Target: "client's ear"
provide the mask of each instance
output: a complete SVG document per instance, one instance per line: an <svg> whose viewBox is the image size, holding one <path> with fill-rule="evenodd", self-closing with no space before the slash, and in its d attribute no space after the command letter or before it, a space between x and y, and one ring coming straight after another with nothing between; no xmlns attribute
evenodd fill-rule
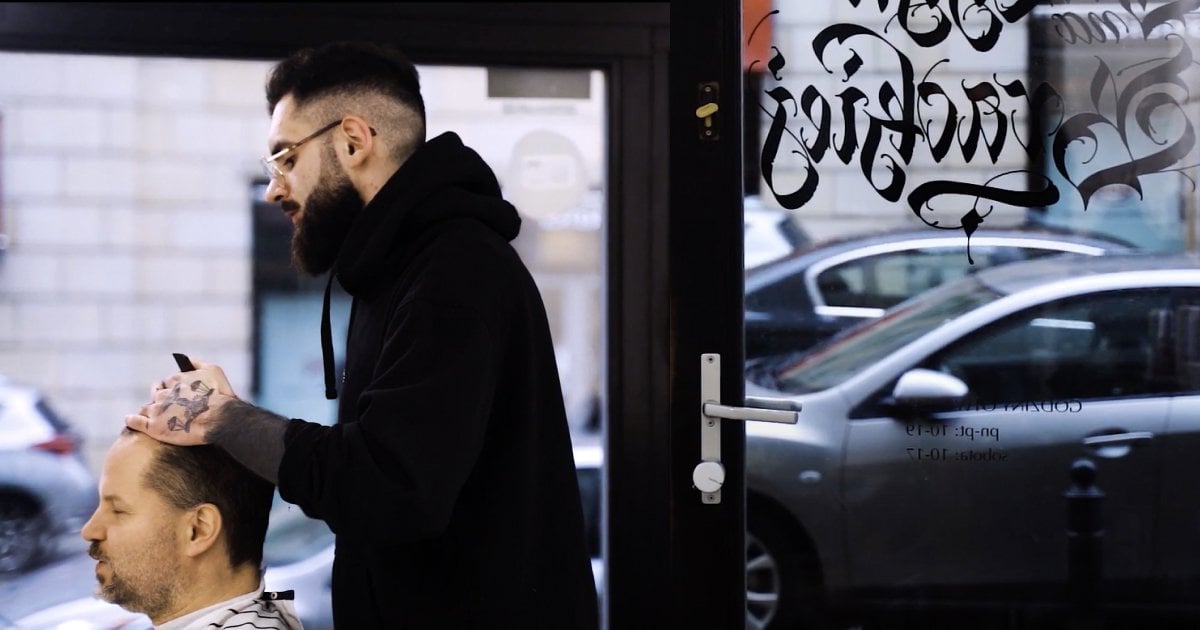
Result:
<svg viewBox="0 0 1200 630"><path fill-rule="evenodd" d="M185 539L185 554L190 557L199 556L215 545L220 535L223 525L221 514L215 505L210 503L204 503L191 510L185 525L188 529Z"/></svg>

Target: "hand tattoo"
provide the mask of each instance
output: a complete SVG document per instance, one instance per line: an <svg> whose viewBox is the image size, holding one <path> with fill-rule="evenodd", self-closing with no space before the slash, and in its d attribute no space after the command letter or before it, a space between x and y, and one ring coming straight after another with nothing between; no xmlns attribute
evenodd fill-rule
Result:
<svg viewBox="0 0 1200 630"><path fill-rule="evenodd" d="M164 412L172 405L178 405L184 408L183 420L176 416L172 416L167 422L168 430L175 431L190 432L190 428L195 418L209 408L208 402L214 390L199 380L191 382L190 388L192 392L200 393L201 397L193 399L184 397L181 392L181 383L177 383L172 389L170 398L160 403L160 412Z"/></svg>
<svg viewBox="0 0 1200 630"><path fill-rule="evenodd" d="M177 416L172 416L167 423L168 429L172 431L177 431L190 432L190 427L194 418L190 418L185 421L181 422Z"/></svg>

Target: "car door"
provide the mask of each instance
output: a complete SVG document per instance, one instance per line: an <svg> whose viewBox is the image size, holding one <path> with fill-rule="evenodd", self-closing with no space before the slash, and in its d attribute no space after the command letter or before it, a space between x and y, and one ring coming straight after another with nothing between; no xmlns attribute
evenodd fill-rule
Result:
<svg viewBox="0 0 1200 630"><path fill-rule="evenodd" d="M865 587L1022 585L1033 587L1066 579L1065 498L1072 462L1086 455L1098 464L1098 485L1106 493L1104 554L1107 579L1147 579L1153 572L1154 519L1162 444L1169 402L1150 375L1148 311L1166 306L1169 297L1165 291L1104 292L1048 302L1012 314L944 346L917 366L955 375L970 387L970 396L954 411L915 413L905 417L883 412L888 389L872 394L851 421L844 465L847 545L853 583Z"/></svg>
<svg viewBox="0 0 1200 630"><path fill-rule="evenodd" d="M1200 504L1197 500L1196 452L1200 452L1200 288L1181 289L1179 300L1168 314L1164 314L1160 319L1157 353L1168 365L1178 393L1170 402L1168 422L1169 438L1166 442L1164 452L1163 494L1161 507L1160 544L1156 550L1161 575L1182 579L1180 583L1189 585L1190 589L1176 593L1177 598L1194 600L1200 590L1196 583L1200 581Z"/></svg>

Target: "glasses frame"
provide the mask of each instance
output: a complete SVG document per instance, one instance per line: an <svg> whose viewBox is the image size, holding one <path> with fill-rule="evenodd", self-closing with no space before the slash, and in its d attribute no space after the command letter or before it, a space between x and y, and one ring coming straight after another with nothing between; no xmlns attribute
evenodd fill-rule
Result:
<svg viewBox="0 0 1200 630"><path fill-rule="evenodd" d="M261 158L260 161L264 169L264 173L269 179L276 180L282 180L284 173L277 165L277 161L281 158L295 151L304 144L341 124L344 119L339 119L324 126L298 141L268 156Z"/></svg>

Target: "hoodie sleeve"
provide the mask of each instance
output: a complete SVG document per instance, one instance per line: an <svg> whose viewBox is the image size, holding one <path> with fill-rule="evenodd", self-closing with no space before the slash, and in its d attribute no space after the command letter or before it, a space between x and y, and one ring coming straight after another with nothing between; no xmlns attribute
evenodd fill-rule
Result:
<svg viewBox="0 0 1200 630"><path fill-rule="evenodd" d="M435 304L417 299L399 309L389 328L372 380L357 400L358 421L330 426L302 421L292 422L285 436L285 451L280 467L279 490L283 499L302 507L308 515L323 519L334 532L369 541L411 541L438 534L446 527L460 491L471 472L483 442L497 376L497 345L484 317L473 308Z"/></svg>

